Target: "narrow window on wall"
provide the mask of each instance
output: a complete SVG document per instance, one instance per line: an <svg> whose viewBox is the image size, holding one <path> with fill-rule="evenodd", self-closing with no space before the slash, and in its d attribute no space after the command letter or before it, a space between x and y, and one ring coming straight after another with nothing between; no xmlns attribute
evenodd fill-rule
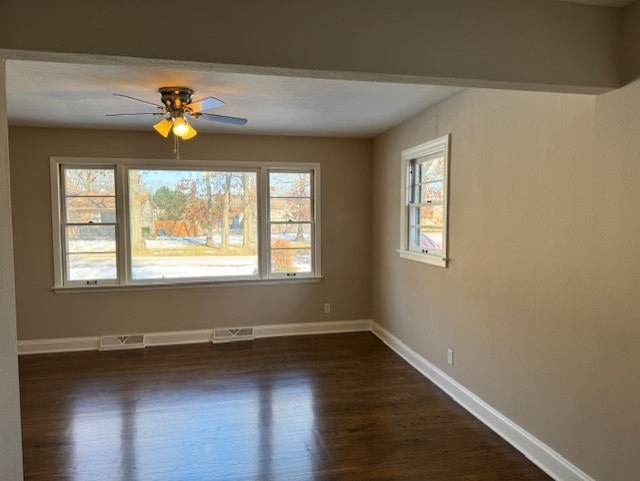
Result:
<svg viewBox="0 0 640 481"><path fill-rule="evenodd" d="M449 149L449 136L445 136L403 151L403 174L404 180L403 191L401 236L402 242L399 251L402 257L445 267L447 260L447 204Z"/></svg>
<svg viewBox="0 0 640 481"><path fill-rule="evenodd" d="M313 197L313 171L309 170L293 171L270 170L268 179L269 195L268 233L269 237L269 271L271 275L295 276L312 274L314 270L314 247L315 219Z"/></svg>
<svg viewBox="0 0 640 481"><path fill-rule="evenodd" d="M118 228L116 209L115 167L100 167L64 166L62 170L61 189L61 233L65 284L89 285L103 283L114 283L119 277L117 260L118 254L117 242Z"/></svg>

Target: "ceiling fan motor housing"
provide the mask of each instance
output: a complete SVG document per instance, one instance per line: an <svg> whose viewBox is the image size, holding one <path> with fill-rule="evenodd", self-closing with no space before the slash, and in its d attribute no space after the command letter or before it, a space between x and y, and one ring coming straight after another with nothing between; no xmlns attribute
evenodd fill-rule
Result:
<svg viewBox="0 0 640 481"><path fill-rule="evenodd" d="M161 100L167 111L173 114L175 112L183 112L186 106L192 102L193 90L185 87L162 87L158 89L161 96Z"/></svg>

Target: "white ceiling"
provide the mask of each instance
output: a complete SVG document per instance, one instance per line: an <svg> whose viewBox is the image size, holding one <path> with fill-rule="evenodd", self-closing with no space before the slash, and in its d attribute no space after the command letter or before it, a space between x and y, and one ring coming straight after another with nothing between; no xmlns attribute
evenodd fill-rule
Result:
<svg viewBox="0 0 640 481"><path fill-rule="evenodd" d="M158 118L150 115L115 117L105 117L106 113L154 112L153 106L113 96L115 92L159 104L157 89L164 86L186 86L195 90L194 100L213 95L227 104L208 112L247 118L248 122L243 128L195 119L192 124L199 132L356 137L373 137L457 93L463 89L451 87L342 80L298 78L236 73L153 68L149 67L75 64L12 60L7 62L7 88L9 125L83 128L149 130Z"/></svg>

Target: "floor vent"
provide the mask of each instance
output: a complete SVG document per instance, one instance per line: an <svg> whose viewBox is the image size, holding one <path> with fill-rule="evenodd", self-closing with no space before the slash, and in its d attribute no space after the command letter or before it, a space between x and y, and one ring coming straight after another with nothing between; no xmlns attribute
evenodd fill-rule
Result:
<svg viewBox="0 0 640 481"><path fill-rule="evenodd" d="M145 348L144 334L138 334L135 335L104 336L100 338L100 350L115 350L126 349Z"/></svg>
<svg viewBox="0 0 640 481"><path fill-rule="evenodd" d="M215 329L213 337L213 343L230 342L235 341L250 340L254 339L254 328L235 328L233 329Z"/></svg>

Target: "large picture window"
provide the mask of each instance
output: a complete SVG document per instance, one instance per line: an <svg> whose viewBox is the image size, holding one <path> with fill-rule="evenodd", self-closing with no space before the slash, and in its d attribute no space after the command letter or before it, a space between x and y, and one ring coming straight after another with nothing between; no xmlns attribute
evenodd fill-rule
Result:
<svg viewBox="0 0 640 481"><path fill-rule="evenodd" d="M128 214L130 258L130 273L132 281L166 279L192 279L226 277L248 277L259 274L257 226L257 171L173 170L128 169L128 189L129 205Z"/></svg>
<svg viewBox="0 0 640 481"><path fill-rule="evenodd" d="M284 278L312 278L320 276L318 214L319 164L198 163L179 165L148 161L113 161L52 158L55 275L56 287L69 287L115 285L143 285L246 280L251 281Z"/></svg>

